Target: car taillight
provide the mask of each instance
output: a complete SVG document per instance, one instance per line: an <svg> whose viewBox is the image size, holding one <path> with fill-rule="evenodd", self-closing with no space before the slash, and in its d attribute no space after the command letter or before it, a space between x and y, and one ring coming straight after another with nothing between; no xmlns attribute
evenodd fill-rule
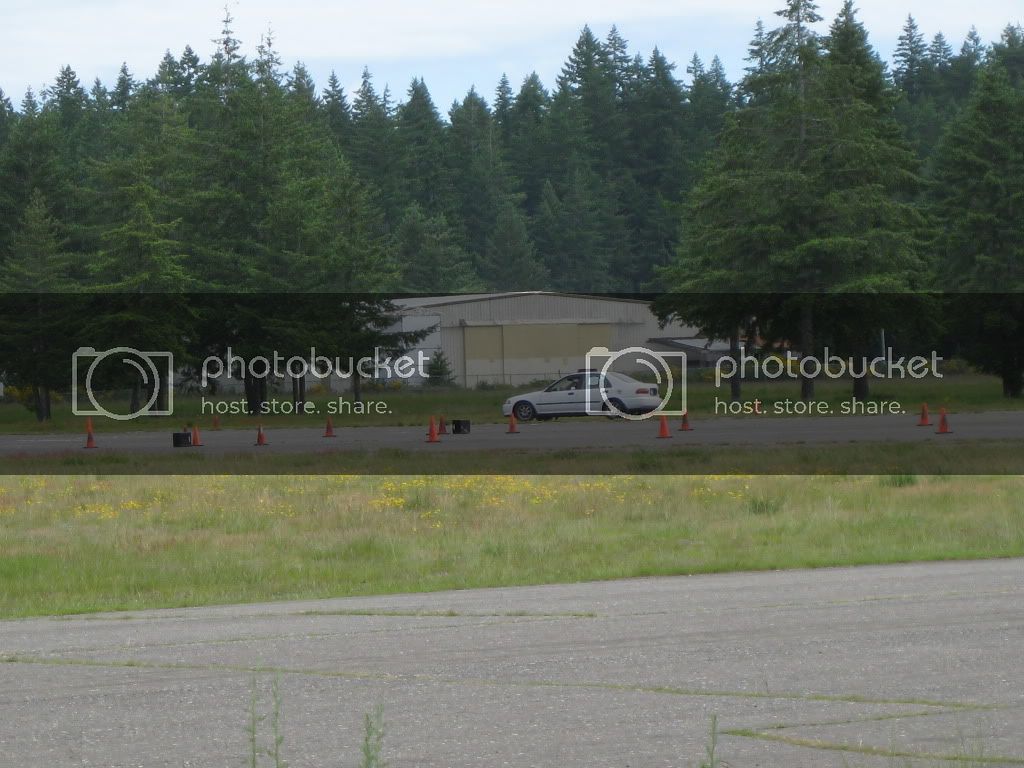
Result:
<svg viewBox="0 0 1024 768"><path fill-rule="evenodd" d="M650 395L657 396L659 391L655 388L650 388L648 389L638 389L636 392L637 395L645 395L643 396Z"/></svg>

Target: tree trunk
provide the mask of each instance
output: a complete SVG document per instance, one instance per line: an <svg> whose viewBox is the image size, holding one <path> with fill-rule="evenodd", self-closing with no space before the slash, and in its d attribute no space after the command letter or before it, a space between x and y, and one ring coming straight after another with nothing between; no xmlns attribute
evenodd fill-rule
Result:
<svg viewBox="0 0 1024 768"><path fill-rule="evenodd" d="M132 387L130 403L130 413L138 413L141 407L141 397L142 383L140 379L136 378Z"/></svg>
<svg viewBox="0 0 1024 768"><path fill-rule="evenodd" d="M166 413L169 409L170 397L170 391L173 384L172 380L169 376L165 378L161 375L159 379L153 383L153 387L157 387L154 405L155 409ZM148 397L152 397L153 391L147 391Z"/></svg>
<svg viewBox="0 0 1024 768"><path fill-rule="evenodd" d="M1021 398L1024 393L1024 373L1019 368L1004 372L1002 377L1004 396L1007 398L1017 399Z"/></svg>
<svg viewBox="0 0 1024 768"><path fill-rule="evenodd" d="M864 376L854 378L853 389L853 397L858 400L865 401L870 397L870 386L868 376Z"/></svg>
<svg viewBox="0 0 1024 768"><path fill-rule="evenodd" d="M730 379L731 395L732 402L740 402L742 399L742 366L738 366L739 369L734 376ZM740 346L740 336L738 328L730 335L730 352L735 362L739 363L741 355Z"/></svg>
<svg viewBox="0 0 1024 768"><path fill-rule="evenodd" d="M52 400L50 387L46 386L43 390L44 418L48 421L52 419Z"/></svg>
<svg viewBox="0 0 1024 768"><path fill-rule="evenodd" d="M802 358L813 355L815 351L814 342L814 312L813 299L807 298L801 306L800 311L800 350ZM813 377L805 376L801 371L801 399L806 402L812 401L815 396L815 381Z"/></svg>
<svg viewBox="0 0 1024 768"><path fill-rule="evenodd" d="M37 421L41 422L45 421L45 413L42 394L42 387L38 385L33 385L33 409L36 415Z"/></svg>
<svg viewBox="0 0 1024 768"><path fill-rule="evenodd" d="M868 352L871 343L866 339L858 339L854 345L854 356L851 362L851 372L857 373L856 363L860 362L862 376L854 376L853 381L853 398L862 401L866 401L870 395L870 388L869 373L867 364Z"/></svg>
<svg viewBox="0 0 1024 768"><path fill-rule="evenodd" d="M362 376L357 372L353 379L353 400L357 403L362 403Z"/></svg>
<svg viewBox="0 0 1024 768"><path fill-rule="evenodd" d="M255 415L259 412L261 403L259 399L259 391L258 382L247 375L243 379L243 384L248 413L251 415Z"/></svg>

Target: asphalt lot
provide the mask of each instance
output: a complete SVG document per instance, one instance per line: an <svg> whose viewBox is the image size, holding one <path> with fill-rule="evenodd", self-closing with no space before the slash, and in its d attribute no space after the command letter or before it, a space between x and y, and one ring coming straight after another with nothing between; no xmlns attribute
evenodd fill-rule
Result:
<svg viewBox="0 0 1024 768"><path fill-rule="evenodd" d="M693 422L694 432L678 432L679 420L672 420L672 440L658 440L659 425L655 422L630 422L599 419L570 419L521 425L519 435L509 435L505 425L475 425L470 435L443 437L440 445L426 444L424 427L386 427L338 429L335 440L323 439L323 428L275 429L270 422L266 427L267 447L259 449L266 452L297 453L394 450L448 452L468 452L506 450L620 449L625 448L669 449L684 444L711 446L719 445L826 444L866 442L949 442L959 440L1024 440L1024 411L953 414L950 420L954 434L938 436L935 428L919 428L915 414L891 416L778 417L719 418ZM173 453L170 431L118 433L104 423L96 423L97 453ZM78 452L84 447L84 435L0 435L0 455L39 455ZM232 454L254 450L255 430L227 430L202 432L205 453Z"/></svg>
<svg viewBox="0 0 1024 768"><path fill-rule="evenodd" d="M697 766L704 755L710 718L717 714L722 732L719 753L730 768L963 765L939 758L982 753L992 766L1024 764L1024 560L760 574L743 574L95 616L0 622L0 765L22 768L72 766L231 766L247 764L247 721L254 678L263 714L270 711L270 681L280 679L283 755L291 766L358 766L363 714L382 703L387 725L384 754L394 768L413 766ZM270 720L260 725L263 742L270 740Z"/></svg>

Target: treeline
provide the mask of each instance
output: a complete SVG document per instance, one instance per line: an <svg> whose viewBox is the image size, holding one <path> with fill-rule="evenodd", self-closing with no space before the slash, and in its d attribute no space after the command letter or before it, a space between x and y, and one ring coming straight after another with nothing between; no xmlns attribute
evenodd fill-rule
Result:
<svg viewBox="0 0 1024 768"><path fill-rule="evenodd" d="M682 73L658 51L635 55L615 28L602 40L585 28L551 90L532 74L517 89L504 77L490 99L472 90L442 118L423 80L415 79L400 102L366 73L356 94L346 94L335 75L320 89L300 62L287 72L269 37L248 58L232 32L230 15L207 61L189 47L178 57L166 53L152 78L140 83L124 66L111 88L97 81L88 91L68 66L42 94L27 93L17 109L0 93L0 291L34 293L82 289L140 293L170 291L466 292L480 290L551 289L586 292L677 291L701 296L660 308L721 337L757 336L792 340L805 352L832 345L850 354L870 346L880 329L926 328L934 336L949 332L954 309L922 301L918 312L884 295L925 290L1020 291L1024 286L1024 33L1009 25L998 42L986 46L973 29L956 53L940 33L929 41L909 19L890 69L875 52L849 1L827 29L810 0L787 0L775 26L757 25L744 78L732 85L716 57L708 66L695 56ZM1008 394L1020 394L1024 335L1019 313L991 301L957 317L959 351L1003 376ZM869 311L825 309L813 296L824 293L864 293L880 297Z"/></svg>
<svg viewBox="0 0 1024 768"><path fill-rule="evenodd" d="M734 99L719 60L706 67L694 57L685 87L661 52L635 57L615 29L602 41L585 28L552 92L533 74L516 91L505 78L490 101L473 89L442 118L423 80L415 79L400 105L365 72L358 93L347 95L334 74L321 91L300 62L286 73L270 39L264 37L252 59L243 55L229 18L208 62L188 47L179 58L166 53L153 78L139 83L124 66L112 89L97 81L88 93L68 66L40 96L28 91L17 111L0 95L0 264L19 270L39 247L51 253L50 279L6 276L5 288L53 289L65 274L74 284L147 291L190 288L445 292L499 289L631 290L647 285L675 251L682 200Z"/></svg>
<svg viewBox="0 0 1024 768"><path fill-rule="evenodd" d="M143 290L214 288L381 290L448 292L494 289L641 290L660 287L658 270L677 254L686 201L728 116L755 106L757 77L771 64L763 47L770 33L759 27L747 77L734 88L716 57L707 67L695 55L682 74L657 50L641 58L614 28L603 41L585 28L551 91L533 74L516 91L506 77L489 100L473 89L442 118L423 80L414 80L400 104L366 72L357 94L347 95L335 75L319 90L301 63L286 73L270 39L264 39L251 59L243 55L228 18L212 57L205 61L189 46L179 58L166 53L153 78L139 83L124 66L112 88L96 81L88 92L68 66L42 94L26 93L18 111L0 94L0 263L19 265L33 248L49 248L60 267L38 289L54 289L63 271L76 283ZM973 30L956 55L939 34L929 45L910 21L888 78L871 51L862 51L878 82L875 98L897 120L920 159L929 160L947 123L960 114L990 53ZM6 276L8 288L22 288L31 276ZM1001 48L1019 45L1019 32L1009 29ZM827 54L826 38L813 37L821 55Z"/></svg>
<svg viewBox="0 0 1024 768"><path fill-rule="evenodd" d="M973 32L955 57L940 35L927 46L913 19L907 21L890 78L849 0L824 34L817 31L822 18L809 0L789 0L777 29L759 28L750 50L750 67L737 88L737 109L730 113L683 211L678 256L662 275L672 289L698 295L678 302L667 296L659 305L664 316L677 315L738 346L741 338L788 341L805 354L819 353L825 346L856 358L878 352L883 330L906 345L940 344L1002 378L1006 395L1019 398L1024 384L1024 33L1019 26L1007 27L1000 41L986 50ZM804 399L814 397L814 379L806 378L802 387ZM868 379L857 380L854 393L866 397Z"/></svg>

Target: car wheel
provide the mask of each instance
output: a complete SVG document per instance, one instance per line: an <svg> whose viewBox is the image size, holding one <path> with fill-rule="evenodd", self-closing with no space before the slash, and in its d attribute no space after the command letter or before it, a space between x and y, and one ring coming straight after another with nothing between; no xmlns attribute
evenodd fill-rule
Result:
<svg viewBox="0 0 1024 768"><path fill-rule="evenodd" d="M513 412L517 420L521 422L526 422L534 420L537 416L537 412L534 406L530 403L526 401L522 401L514 405Z"/></svg>
<svg viewBox="0 0 1024 768"><path fill-rule="evenodd" d="M613 399L605 404L603 410L608 412L607 419L614 420L622 418L622 416L618 414L610 412L609 404L622 413L629 413L624 403L618 399Z"/></svg>

